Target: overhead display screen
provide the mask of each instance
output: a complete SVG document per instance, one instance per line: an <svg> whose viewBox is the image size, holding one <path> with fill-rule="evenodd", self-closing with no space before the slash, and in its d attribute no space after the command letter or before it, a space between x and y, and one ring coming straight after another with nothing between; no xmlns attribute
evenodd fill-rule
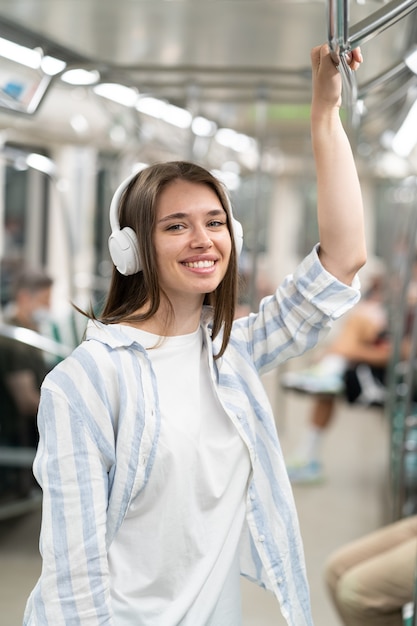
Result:
<svg viewBox="0 0 417 626"><path fill-rule="evenodd" d="M51 81L51 77L43 72L39 69L34 69L15 62L9 59L0 57L0 107L7 110L24 114L32 114L36 112L42 100Z"/></svg>

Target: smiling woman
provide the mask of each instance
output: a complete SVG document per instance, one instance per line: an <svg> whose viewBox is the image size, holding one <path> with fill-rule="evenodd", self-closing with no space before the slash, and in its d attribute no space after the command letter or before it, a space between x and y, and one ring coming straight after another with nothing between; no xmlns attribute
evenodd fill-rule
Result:
<svg viewBox="0 0 417 626"><path fill-rule="evenodd" d="M178 180L171 183L161 192L157 204L157 221L154 237L160 288L164 295L160 308L152 320L152 325L156 334L162 334L168 330L168 334L181 334L194 331L198 326L201 315L201 307L207 294L214 293L226 274L230 258L232 246L227 214L215 192L207 185ZM176 312L172 320L173 327L166 329L165 303L167 299ZM187 211L181 211L181 207L187 207Z"/></svg>
<svg viewBox="0 0 417 626"><path fill-rule="evenodd" d="M139 324L157 334L180 334L190 328L195 329L201 314L202 303L214 306L213 339L223 329L222 354L229 338L237 299L237 259L242 247L242 228L232 214L232 209L223 185L208 171L191 163L181 162L157 164L140 172L137 176L130 177L119 186L110 208L112 231L109 242L111 255L118 270L113 272L112 283L102 319L111 323L118 321ZM184 312L174 312L173 303L165 293L160 274L167 266L167 251L160 246L158 254L156 243L162 236L166 247L170 241L188 241L187 255L175 260L176 271L180 270L178 264L188 260L207 260L206 247L216 231L222 231L222 238L227 238L229 249L227 262L218 263L221 257L217 250L213 258L225 271L216 284L218 269L213 273L214 279L210 285L200 286L199 306L192 312L191 308L196 298L176 303ZM220 227L212 217L221 215L224 225ZM120 214L115 218L115 212L120 209ZM210 211L215 211L215 215L209 215Z"/></svg>
<svg viewBox="0 0 417 626"><path fill-rule="evenodd" d="M115 266L107 299L101 317L89 320L85 341L44 380L39 415L40 444L34 464L35 476L43 488L42 555L44 562L42 574L26 605L25 626L62 626L66 624L135 626L242 626L239 574L244 575L275 594L289 626L312 626L307 579L296 511L271 408L260 376L272 368L314 346L335 320L357 302L359 293L354 276L365 260L362 201L354 161L339 116L341 81L326 45L312 51L313 77L312 131L317 173L320 242L274 293L261 301L258 311L234 321L241 232L222 184L206 169L185 161L153 164L120 184L112 203L110 249ZM352 55L352 68L361 62L357 53Z"/></svg>

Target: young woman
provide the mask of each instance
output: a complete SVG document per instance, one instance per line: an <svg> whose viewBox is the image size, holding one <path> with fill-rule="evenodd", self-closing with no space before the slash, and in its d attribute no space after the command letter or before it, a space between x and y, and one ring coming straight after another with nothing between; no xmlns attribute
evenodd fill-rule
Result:
<svg viewBox="0 0 417 626"><path fill-rule="evenodd" d="M341 79L325 45L312 50L313 80L312 133L317 172L320 243L272 295L261 302L259 312L234 321L240 226L233 217L223 186L206 170L190 163L178 162L152 165L121 185L112 201L110 250L116 267L102 317L89 322L86 340L45 379L39 413L40 444L33 470L44 492L41 546L44 569L27 603L25 626L157 626L240 626L239 574L245 575L275 593L289 626L309 626L312 622L302 547L295 508L270 406L259 375L316 344L333 320L358 301L359 291L352 283L365 258L361 195L352 153L339 118ZM360 52L353 52L349 61L353 70L361 64Z"/></svg>

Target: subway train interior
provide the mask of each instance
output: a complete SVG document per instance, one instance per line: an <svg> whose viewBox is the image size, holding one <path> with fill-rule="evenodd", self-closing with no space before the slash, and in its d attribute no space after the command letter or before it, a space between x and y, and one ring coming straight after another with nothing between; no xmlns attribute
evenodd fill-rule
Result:
<svg viewBox="0 0 417 626"><path fill-rule="evenodd" d="M417 513L417 317L415 313L417 286L417 0L43 0L0 0L0 340L37 349L51 368L81 343L87 318L77 309L99 311L110 283L112 267L108 249L110 200L121 179L156 161L191 160L212 171L228 188L235 215L244 226L240 306L254 310L263 296L296 267L317 242L316 183L310 132L311 71L310 50L326 41L342 75L343 91L341 114L354 153L364 199L368 262L359 273L364 293L376 275L382 276L391 350L386 369L384 402L350 403L338 396L336 416L323 443L325 478L321 483L292 485L303 537L314 621L321 626L341 625L322 579L324 564L332 550L381 526ZM0 625L21 625L26 601L42 566L38 546L42 502L40 490L33 484L25 489L36 447L2 429L3 395L0 401ZM315 352L293 360L264 379L273 407L284 456L289 453L310 414L313 397L282 386L282 375L309 366L317 356ZM53 280L50 312L36 331L11 323L15 277L26 267L44 269ZM242 579L243 626L286 624L275 598ZM365 60L357 72L351 72L345 61L348 52L359 46ZM417 624L412 597L404 610L404 624ZM1 377L7 377L9 364L0 355ZM339 332L343 320L337 322L328 341ZM402 349L405 336L409 340L406 357Z"/></svg>

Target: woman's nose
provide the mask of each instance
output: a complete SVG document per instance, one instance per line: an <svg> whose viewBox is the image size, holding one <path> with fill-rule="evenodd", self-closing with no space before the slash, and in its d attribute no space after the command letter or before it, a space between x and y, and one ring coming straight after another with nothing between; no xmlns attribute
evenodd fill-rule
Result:
<svg viewBox="0 0 417 626"><path fill-rule="evenodd" d="M213 244L207 233L204 229L199 229L195 231L193 236L192 247L206 249L210 248Z"/></svg>

